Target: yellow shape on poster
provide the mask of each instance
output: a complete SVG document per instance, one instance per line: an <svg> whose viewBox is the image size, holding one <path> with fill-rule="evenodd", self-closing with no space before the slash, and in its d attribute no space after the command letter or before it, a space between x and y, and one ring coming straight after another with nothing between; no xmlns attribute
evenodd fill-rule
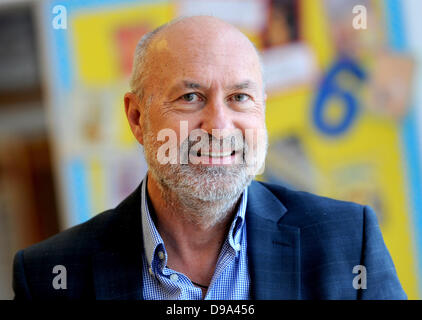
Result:
<svg viewBox="0 0 422 320"><path fill-rule="evenodd" d="M71 22L72 40L74 44L76 69L83 84L90 86L103 86L114 82L117 78L121 76L118 62L116 46L113 33L118 27L135 25L141 22L154 28L169 21L174 15L174 10L173 5L166 3L161 3L155 4L147 4L135 5L92 11L82 11L79 13L75 13Z"/></svg>
<svg viewBox="0 0 422 320"><path fill-rule="evenodd" d="M335 51L334 46L328 36L330 33L328 22L323 6L323 0L302 0L299 7L300 9L299 16L302 23L302 34L304 42L311 46L315 54L318 66L324 69L332 62L335 55Z"/></svg>
<svg viewBox="0 0 422 320"><path fill-rule="evenodd" d="M276 136L285 135L299 131L306 131L307 122L304 122L304 115L307 111L308 106L310 103L312 92L311 88L307 87L299 87L285 92L269 96L266 105L266 120L267 128L271 136Z"/></svg>

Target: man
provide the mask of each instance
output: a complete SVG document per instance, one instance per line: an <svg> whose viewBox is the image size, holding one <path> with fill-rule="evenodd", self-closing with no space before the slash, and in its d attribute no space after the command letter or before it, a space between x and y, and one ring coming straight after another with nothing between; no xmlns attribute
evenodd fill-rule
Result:
<svg viewBox="0 0 422 320"><path fill-rule="evenodd" d="M324 198L252 180L264 163L267 140L265 128L265 97L259 57L251 42L235 28L215 18L201 16L176 20L143 37L136 50L130 92L124 96L125 110L131 130L144 149L149 171L137 190L117 207L16 254L14 265L14 288L17 299L63 298L68 299L92 298L101 299L406 299L405 294L398 280L393 263L383 241L374 212L368 207ZM58 282L59 270L65 271L65 277Z"/></svg>

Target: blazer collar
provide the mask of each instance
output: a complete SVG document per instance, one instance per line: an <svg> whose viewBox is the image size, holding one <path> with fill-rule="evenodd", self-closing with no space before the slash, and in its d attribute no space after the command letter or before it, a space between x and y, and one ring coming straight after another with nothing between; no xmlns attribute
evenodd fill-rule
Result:
<svg viewBox="0 0 422 320"><path fill-rule="evenodd" d="M249 188L249 195L246 216L246 223L247 233L249 270L251 278L251 291L252 299L264 300L273 299L300 299L300 229L296 227L284 224L282 218L286 214L287 209L275 195L261 183L253 181Z"/></svg>

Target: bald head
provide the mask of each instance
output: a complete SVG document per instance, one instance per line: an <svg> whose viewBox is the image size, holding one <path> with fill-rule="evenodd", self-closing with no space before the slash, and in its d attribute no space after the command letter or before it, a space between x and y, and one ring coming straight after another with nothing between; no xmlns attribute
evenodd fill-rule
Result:
<svg viewBox="0 0 422 320"><path fill-rule="evenodd" d="M204 61L224 65L224 59L228 63L232 60L243 60L245 67L258 68L262 82L262 68L259 54L255 47L245 35L233 26L217 18L208 16L194 16L175 19L166 24L159 27L147 34L141 39L136 48L130 84L131 90L143 100L148 86L160 78L162 74L169 71L167 66L176 60L181 60L183 65L191 63L201 63L199 56ZM149 104L148 99L144 102ZM231 59L227 59L229 55Z"/></svg>

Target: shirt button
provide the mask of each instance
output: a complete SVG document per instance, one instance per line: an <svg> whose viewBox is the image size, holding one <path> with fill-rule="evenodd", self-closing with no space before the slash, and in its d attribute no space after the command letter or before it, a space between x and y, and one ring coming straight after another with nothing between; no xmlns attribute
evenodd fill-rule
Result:
<svg viewBox="0 0 422 320"><path fill-rule="evenodd" d="M151 267L150 266L149 270L148 270L150 275L153 275L153 272Z"/></svg>
<svg viewBox="0 0 422 320"><path fill-rule="evenodd" d="M242 246L238 243L236 244L235 245L235 249L236 251L240 251L241 247Z"/></svg>
<svg viewBox="0 0 422 320"><path fill-rule="evenodd" d="M158 254L159 259L162 260L163 260L165 256L163 252L164 251L159 251Z"/></svg>
<svg viewBox="0 0 422 320"><path fill-rule="evenodd" d="M170 276L170 280L174 282L177 282L179 277L178 276L177 274L173 274Z"/></svg>

